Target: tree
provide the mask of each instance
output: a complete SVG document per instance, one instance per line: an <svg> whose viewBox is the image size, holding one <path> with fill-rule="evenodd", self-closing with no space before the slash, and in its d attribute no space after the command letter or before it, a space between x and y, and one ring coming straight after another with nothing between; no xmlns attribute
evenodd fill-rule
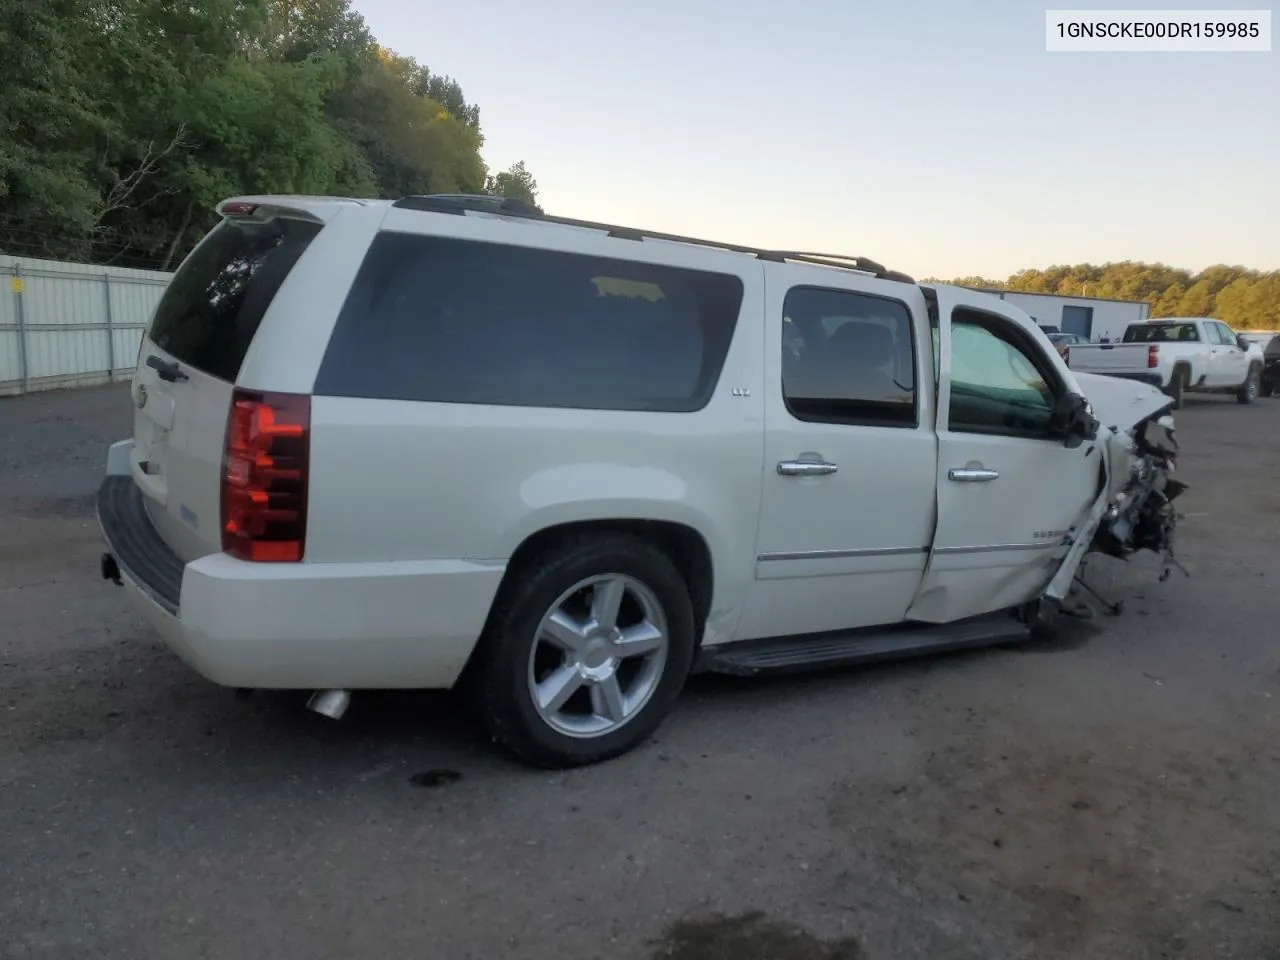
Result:
<svg viewBox="0 0 1280 960"><path fill-rule="evenodd" d="M35 255L56 255L67 249L88 256L88 237L94 223L98 194L92 173L95 147L114 133L111 121L104 113L102 91L94 84L94 31L91 14L73 0L11 0L0 6L0 229L14 248Z"/></svg>
<svg viewBox="0 0 1280 960"><path fill-rule="evenodd" d="M515 195L532 198L537 186L522 164L491 179L481 156L480 108L467 101L459 82L379 46L349 0L201 0L200 4L155 0L6 0L0 4L0 252L168 268L185 254L214 221L213 205L231 194L291 192L391 197L430 192L483 192L491 181Z"/></svg>
<svg viewBox="0 0 1280 960"><path fill-rule="evenodd" d="M1216 265L1195 273L1161 264L1147 264L1136 260L1101 265L1081 264L1019 271L1002 282L976 277L964 277L951 282L967 286L997 287L1011 290L1144 301L1150 304L1152 318L1178 316L1210 316L1222 320L1237 329L1280 329L1280 271L1264 272L1238 266Z"/></svg>
<svg viewBox="0 0 1280 960"><path fill-rule="evenodd" d="M537 203L537 183L522 161L518 161L507 170L488 177L485 186L485 192L492 195L522 200L541 210Z"/></svg>

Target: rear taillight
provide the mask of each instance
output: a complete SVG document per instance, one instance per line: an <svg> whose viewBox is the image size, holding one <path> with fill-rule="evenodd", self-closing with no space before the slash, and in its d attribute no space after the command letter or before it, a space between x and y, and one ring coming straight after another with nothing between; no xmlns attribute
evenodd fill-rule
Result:
<svg viewBox="0 0 1280 960"><path fill-rule="evenodd" d="M1158 367L1158 346L1154 344L1148 346L1147 363L1147 367L1153 369Z"/></svg>
<svg viewBox="0 0 1280 960"><path fill-rule="evenodd" d="M1061 350L1061 354L1064 364L1069 366L1069 358L1070 354L1069 347L1064 346Z"/></svg>
<svg viewBox="0 0 1280 960"><path fill-rule="evenodd" d="M297 562L302 560L305 536L309 451L310 398L305 395L266 393L235 389L228 419L222 467L221 499L222 551L240 559L261 562Z"/></svg>

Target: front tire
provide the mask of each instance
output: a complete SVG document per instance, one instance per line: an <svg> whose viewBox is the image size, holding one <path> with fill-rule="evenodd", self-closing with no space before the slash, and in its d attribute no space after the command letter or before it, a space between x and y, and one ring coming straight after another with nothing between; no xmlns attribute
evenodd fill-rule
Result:
<svg viewBox="0 0 1280 960"><path fill-rule="evenodd" d="M567 537L514 571L494 610L484 636L478 690L481 711L493 736L521 760L538 768L567 768L602 762L631 750L650 737L672 709L690 671L696 644L693 608L686 583L673 562L652 543L623 533Z"/></svg>
<svg viewBox="0 0 1280 960"><path fill-rule="evenodd" d="M1245 405L1251 404L1257 399L1260 389L1260 371L1256 366L1251 368L1246 378L1237 391L1237 402Z"/></svg>

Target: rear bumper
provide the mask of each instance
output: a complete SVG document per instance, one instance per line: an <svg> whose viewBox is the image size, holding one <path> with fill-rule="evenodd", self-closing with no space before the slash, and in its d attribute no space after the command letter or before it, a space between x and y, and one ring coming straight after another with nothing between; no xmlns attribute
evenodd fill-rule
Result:
<svg viewBox="0 0 1280 960"><path fill-rule="evenodd" d="M108 554L114 562L121 580L128 580L153 603L170 616L176 616L179 608L184 564L155 531L147 515L141 492L130 476L108 475L100 487L97 496L97 516ZM104 577L109 575L104 563Z"/></svg>
<svg viewBox="0 0 1280 960"><path fill-rule="evenodd" d="M456 682L480 635L505 567L449 560L374 563L258 564L240 561L219 552L183 565L164 543L148 519L142 497L130 477L108 475L99 492L99 519L105 543L134 606L184 661L206 678L224 686L285 689L344 688L448 688Z"/></svg>

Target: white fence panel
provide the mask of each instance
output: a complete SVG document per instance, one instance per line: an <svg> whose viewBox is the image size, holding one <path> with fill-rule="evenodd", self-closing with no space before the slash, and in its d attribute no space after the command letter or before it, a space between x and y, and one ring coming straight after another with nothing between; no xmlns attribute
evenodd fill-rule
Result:
<svg viewBox="0 0 1280 960"><path fill-rule="evenodd" d="M142 334L172 274L164 272L0 256L0 395L107 382L130 376L136 364Z"/></svg>

